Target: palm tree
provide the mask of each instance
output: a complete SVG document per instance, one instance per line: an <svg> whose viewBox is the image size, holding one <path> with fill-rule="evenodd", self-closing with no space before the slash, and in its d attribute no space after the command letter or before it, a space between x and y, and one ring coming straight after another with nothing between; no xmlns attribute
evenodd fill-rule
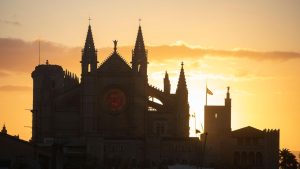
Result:
<svg viewBox="0 0 300 169"><path fill-rule="evenodd" d="M283 148L284 149L280 150L279 157L279 165L280 169L297 169L298 163L294 154L291 153L289 149Z"/></svg>

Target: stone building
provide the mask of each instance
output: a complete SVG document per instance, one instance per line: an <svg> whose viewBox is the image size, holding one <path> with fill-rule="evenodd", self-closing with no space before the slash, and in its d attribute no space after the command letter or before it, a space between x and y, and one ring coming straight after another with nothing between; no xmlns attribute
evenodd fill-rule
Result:
<svg viewBox="0 0 300 169"><path fill-rule="evenodd" d="M89 24L81 61L81 78L57 65L49 64L49 62L36 66L32 74L33 81L32 138L32 144L52 151L52 168L92 168L101 167L106 168L147 167L179 163L210 167L218 169L226 168L239 169L243 168L272 169L278 168L279 130L259 130L252 127L248 127L232 131L231 126L231 101L229 87L224 106L217 106L205 105L204 119L205 123L204 132L201 136L201 141L196 137L189 137L189 111L188 92L183 64L182 62L175 94L170 92L171 84L167 72L164 78L164 91L149 84L147 68L148 64L148 52L145 47L141 26L139 26L137 36L130 63L123 59L117 48L117 41L114 41L114 47L111 54L107 57L98 57L98 52L95 47L91 28Z"/></svg>
<svg viewBox="0 0 300 169"><path fill-rule="evenodd" d="M228 87L224 106L205 105L204 120L205 125L204 130L204 134L201 135L202 140L205 140L205 150L203 155L205 159L204 164L205 166L215 168L222 168L226 165L226 168L243 169L279 169L279 130L274 130L266 129L262 131L250 126L232 131L231 126L231 101L229 87Z"/></svg>
<svg viewBox="0 0 300 169"><path fill-rule="evenodd" d="M114 47L110 56L106 58L102 57L99 65L98 52L95 48L91 26L89 25L81 60L81 81L77 76L58 65L46 64L38 65L32 73L33 83L33 124L32 141L36 144L54 144L63 149L63 155L57 155L64 166L72 168L72 161L80 162L83 157L88 160L75 165L87 165L87 161L93 165L139 165L147 163L153 165L176 162L189 163L196 163L199 157L200 149L200 139L189 137L189 112L188 93L183 64L181 64L180 74L175 94L170 92L171 86L167 72L164 79L164 91L149 84L147 71L148 61L148 53L145 47L141 26L139 26L136 41L132 53L131 64L127 63L117 51L117 41L114 41Z"/></svg>
<svg viewBox="0 0 300 169"><path fill-rule="evenodd" d="M50 168L51 164L51 153L49 153L49 151L36 147L31 143L24 140L20 139L18 135L17 136L13 136L9 134L8 133L5 125L4 125L0 133L0 168L3 169L15 169L24 168L39 169L41 168L46 169Z"/></svg>

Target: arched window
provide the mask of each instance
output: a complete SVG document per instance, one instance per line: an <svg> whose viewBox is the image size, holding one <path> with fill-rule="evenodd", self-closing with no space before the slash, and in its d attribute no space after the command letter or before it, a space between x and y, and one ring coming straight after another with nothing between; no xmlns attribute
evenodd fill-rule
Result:
<svg viewBox="0 0 300 169"><path fill-rule="evenodd" d="M215 113L215 119L219 118L218 117L218 113Z"/></svg>
<svg viewBox="0 0 300 169"><path fill-rule="evenodd" d="M88 72L91 72L91 64L88 64Z"/></svg>

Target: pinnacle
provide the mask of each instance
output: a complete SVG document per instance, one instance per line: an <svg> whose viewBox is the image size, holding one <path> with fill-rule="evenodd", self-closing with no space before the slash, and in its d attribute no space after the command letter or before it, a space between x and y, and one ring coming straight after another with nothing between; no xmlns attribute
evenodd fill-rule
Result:
<svg viewBox="0 0 300 169"><path fill-rule="evenodd" d="M182 90L187 90L186 80L183 66L183 62L182 61L181 68L179 78L177 87L177 91Z"/></svg>
<svg viewBox="0 0 300 169"><path fill-rule="evenodd" d="M165 73L165 79L169 79L169 76L167 70Z"/></svg>
<svg viewBox="0 0 300 169"><path fill-rule="evenodd" d="M87 50L95 50L93 38L91 27L91 25L89 25L88 28L87 37L86 38L84 50L86 51Z"/></svg>
<svg viewBox="0 0 300 169"><path fill-rule="evenodd" d="M135 47L134 51L136 52L140 51L138 52L145 52L145 48L144 43L142 32L141 26L139 26L138 32L136 40Z"/></svg>

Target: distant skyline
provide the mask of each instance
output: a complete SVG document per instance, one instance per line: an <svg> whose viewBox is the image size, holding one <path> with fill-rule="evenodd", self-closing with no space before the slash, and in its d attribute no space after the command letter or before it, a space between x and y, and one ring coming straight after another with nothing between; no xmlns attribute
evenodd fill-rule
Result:
<svg viewBox="0 0 300 169"><path fill-rule="evenodd" d="M168 70L172 86L172 92L176 88L181 60L184 64L190 96L191 113L197 112L198 122L203 121L203 109L205 94L205 80L214 94L207 99L209 104L224 104L226 87L231 85L232 107L232 128L236 129L250 125L259 129L270 128L280 129L281 147L286 147L292 150L300 150L300 136L298 129L300 114L299 101L300 87L300 18L300 1L268 0L232 0L228 1L214 0L209 1L199 0L178 1L180 0L152 1L122 0L100 1L66 0L62 1L34 0L30 1L4 0L0 2L0 127L5 123L10 134L20 134L21 138L29 139L31 134L30 129L23 126L31 126L31 113L25 109L32 109L32 84L31 73L38 62L38 45L37 40L41 38L41 49L42 63L49 59L50 64L59 64L80 76L80 66L81 48L83 47L90 16L95 45L98 50L98 58L101 63L113 49L112 40L118 39L118 52L130 62L131 51L134 44L140 17L146 46L149 53L149 83L161 87L164 72ZM193 118L191 120L191 133L194 128ZM196 128L201 129L200 122Z"/></svg>

